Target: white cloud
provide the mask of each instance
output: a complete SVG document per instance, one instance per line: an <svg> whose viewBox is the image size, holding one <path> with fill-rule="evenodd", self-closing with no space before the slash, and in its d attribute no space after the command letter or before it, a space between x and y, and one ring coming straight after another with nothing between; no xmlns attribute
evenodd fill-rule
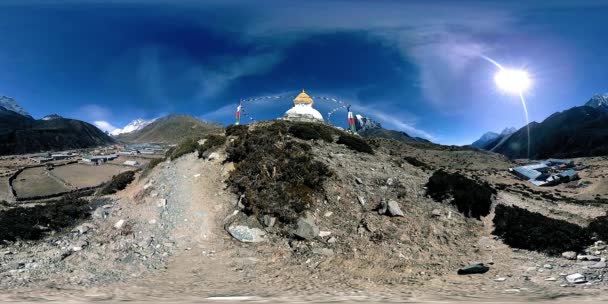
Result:
<svg viewBox="0 0 608 304"><path fill-rule="evenodd" d="M396 113L388 113L377 108L358 104L353 104L354 108L353 111L357 113L371 118L381 123L384 128L398 130L406 132L410 136L422 137L431 140L435 140L434 136L428 132L416 127L415 124L415 117L402 112ZM399 117L407 116L407 122Z"/></svg>
<svg viewBox="0 0 608 304"><path fill-rule="evenodd" d="M93 124L103 131L106 132L111 132L117 129L117 128L106 121L94 121Z"/></svg>

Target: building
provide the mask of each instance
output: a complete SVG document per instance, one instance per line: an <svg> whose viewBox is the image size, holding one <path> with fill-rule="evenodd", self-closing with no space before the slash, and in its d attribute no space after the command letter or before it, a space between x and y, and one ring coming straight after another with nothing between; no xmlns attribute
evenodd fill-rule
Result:
<svg viewBox="0 0 608 304"><path fill-rule="evenodd" d="M562 179L566 181L566 182L575 180L579 179L578 173L574 170L572 169L570 169L560 173L559 175Z"/></svg>
<svg viewBox="0 0 608 304"><path fill-rule="evenodd" d="M520 178L538 186L549 186L556 185L560 183L567 182L578 179L578 174L574 169L570 169L563 171L564 169L574 167L574 162L569 160L549 159L548 160L533 164L512 168L509 170L514 174Z"/></svg>
<svg viewBox="0 0 608 304"><path fill-rule="evenodd" d="M138 162L134 160L128 160L123 163L123 165L129 166L133 166L135 167L140 165L139 162Z"/></svg>
<svg viewBox="0 0 608 304"><path fill-rule="evenodd" d="M81 158L82 162L86 164L98 165L117 158L119 156L116 154L110 154L108 155L86 155Z"/></svg>
<svg viewBox="0 0 608 304"><path fill-rule="evenodd" d="M303 89L293 100L293 107L287 111L281 119L286 120L294 121L313 122L324 122L323 116L317 110L313 108L314 101Z"/></svg>

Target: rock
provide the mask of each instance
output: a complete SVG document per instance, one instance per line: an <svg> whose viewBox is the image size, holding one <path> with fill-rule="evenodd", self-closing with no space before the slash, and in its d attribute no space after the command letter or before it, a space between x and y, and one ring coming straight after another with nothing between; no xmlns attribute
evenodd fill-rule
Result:
<svg viewBox="0 0 608 304"><path fill-rule="evenodd" d="M93 218L98 219L106 219L109 214L110 213L108 209L103 207L97 207L91 215Z"/></svg>
<svg viewBox="0 0 608 304"><path fill-rule="evenodd" d="M459 275L478 274L482 274L487 272L490 268L482 263L475 263L458 270L457 274Z"/></svg>
<svg viewBox="0 0 608 304"><path fill-rule="evenodd" d="M329 211L325 213L324 216L325 217L329 217L333 215L333 212Z"/></svg>
<svg viewBox="0 0 608 304"><path fill-rule="evenodd" d="M601 259L600 257L591 255L578 255L577 258L577 260L584 261L600 261Z"/></svg>
<svg viewBox="0 0 608 304"><path fill-rule="evenodd" d="M236 226L231 226L227 229L231 236L238 240L242 242L249 243L254 243L261 242L265 241L265 232L258 228L252 228L245 226L240 225Z"/></svg>
<svg viewBox="0 0 608 304"><path fill-rule="evenodd" d="M330 231L320 231L319 234L320 237L326 237L332 234L331 233Z"/></svg>
<svg viewBox="0 0 608 304"><path fill-rule="evenodd" d="M386 182L386 183L388 186L392 186L394 183L394 179L392 178L388 178Z"/></svg>
<svg viewBox="0 0 608 304"><path fill-rule="evenodd" d="M387 202L383 199L380 204L380 207L378 209L378 214L382 215L386 214L387 210L388 210L388 206Z"/></svg>
<svg viewBox="0 0 608 304"><path fill-rule="evenodd" d="M157 203L157 207L161 208L165 208L167 204L167 200L163 198L159 199L158 199Z"/></svg>
<svg viewBox="0 0 608 304"><path fill-rule="evenodd" d="M543 268L548 269L552 269L553 268L552 265L548 264L543 265Z"/></svg>
<svg viewBox="0 0 608 304"><path fill-rule="evenodd" d="M222 173L223 176L227 176L236 169L235 166L235 164L233 162L229 162L224 165Z"/></svg>
<svg viewBox="0 0 608 304"><path fill-rule="evenodd" d="M546 278L545 281L556 281L558 280L554 277L548 277L550 278Z"/></svg>
<svg viewBox="0 0 608 304"><path fill-rule="evenodd" d="M201 176L200 172L199 174L196 174L192 176L195 178L197 178Z"/></svg>
<svg viewBox="0 0 608 304"><path fill-rule="evenodd" d="M211 161L219 159L219 154L216 152L214 152L208 155L207 160Z"/></svg>
<svg viewBox="0 0 608 304"><path fill-rule="evenodd" d="M115 223L113 227L116 229L122 229L125 223L125 220L121 219Z"/></svg>
<svg viewBox="0 0 608 304"><path fill-rule="evenodd" d="M431 213L432 217L440 217L441 215L441 211L438 209L433 209Z"/></svg>
<svg viewBox="0 0 608 304"><path fill-rule="evenodd" d="M607 266L605 261L601 261L597 263L592 265L588 266L589 269L603 269L607 267L605 266Z"/></svg>
<svg viewBox="0 0 608 304"><path fill-rule="evenodd" d="M80 225L76 227L72 230L72 232L76 232L81 235L87 233L89 231L89 227L84 225Z"/></svg>
<svg viewBox="0 0 608 304"><path fill-rule="evenodd" d="M495 278L494 281L498 282L502 282L506 281L506 278L502 277L498 277L500 278Z"/></svg>
<svg viewBox="0 0 608 304"><path fill-rule="evenodd" d="M270 227L269 228L274 226L276 222L276 218L268 215L264 215L263 218L263 223L266 227Z"/></svg>
<svg viewBox="0 0 608 304"><path fill-rule="evenodd" d="M567 259L570 260L576 260L577 258L577 253L573 251L562 252L562 257Z"/></svg>
<svg viewBox="0 0 608 304"><path fill-rule="evenodd" d="M329 256L334 254L333 250L328 248L315 248L311 251L315 254L320 255Z"/></svg>
<svg viewBox="0 0 608 304"><path fill-rule="evenodd" d="M583 275L579 273L574 273L576 274L571 274L567 276L566 277L567 282L573 284L577 284L586 283L587 281L584 275Z"/></svg>
<svg viewBox="0 0 608 304"><path fill-rule="evenodd" d="M404 215L396 201L390 200L388 203L388 211L387 209L388 215L396 217L403 217Z"/></svg>
<svg viewBox="0 0 608 304"><path fill-rule="evenodd" d="M327 241L328 243L333 244L337 242L337 239L334 237L330 237Z"/></svg>
<svg viewBox="0 0 608 304"><path fill-rule="evenodd" d="M314 238L319 235L319 229L314 222L314 220L309 216L307 217L300 217L297 222L297 228L294 234L299 237L303 239L310 240Z"/></svg>
<svg viewBox="0 0 608 304"><path fill-rule="evenodd" d="M359 202L363 207L364 205L365 207L366 203L365 199L361 196L357 196L357 198Z"/></svg>
<svg viewBox="0 0 608 304"><path fill-rule="evenodd" d="M362 185L363 183L363 182L360 178L356 177L355 180L355 181L357 184Z"/></svg>

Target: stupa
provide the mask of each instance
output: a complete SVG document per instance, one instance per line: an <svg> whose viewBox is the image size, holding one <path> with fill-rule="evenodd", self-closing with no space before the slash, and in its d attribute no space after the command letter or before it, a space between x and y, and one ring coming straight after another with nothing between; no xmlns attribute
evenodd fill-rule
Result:
<svg viewBox="0 0 608 304"><path fill-rule="evenodd" d="M285 113L281 119L293 121L316 122L322 122L324 121L323 117L320 112L313 108L314 101L303 89L293 100L293 107L287 111Z"/></svg>

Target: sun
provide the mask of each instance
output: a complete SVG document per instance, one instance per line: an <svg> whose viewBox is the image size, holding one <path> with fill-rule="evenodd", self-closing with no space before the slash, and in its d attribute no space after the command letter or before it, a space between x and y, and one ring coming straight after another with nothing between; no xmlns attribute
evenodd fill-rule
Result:
<svg viewBox="0 0 608 304"><path fill-rule="evenodd" d="M526 91L530 87L532 82L529 75L525 70L509 69L501 69L495 74L494 79L497 86L503 91L512 94L520 94Z"/></svg>

